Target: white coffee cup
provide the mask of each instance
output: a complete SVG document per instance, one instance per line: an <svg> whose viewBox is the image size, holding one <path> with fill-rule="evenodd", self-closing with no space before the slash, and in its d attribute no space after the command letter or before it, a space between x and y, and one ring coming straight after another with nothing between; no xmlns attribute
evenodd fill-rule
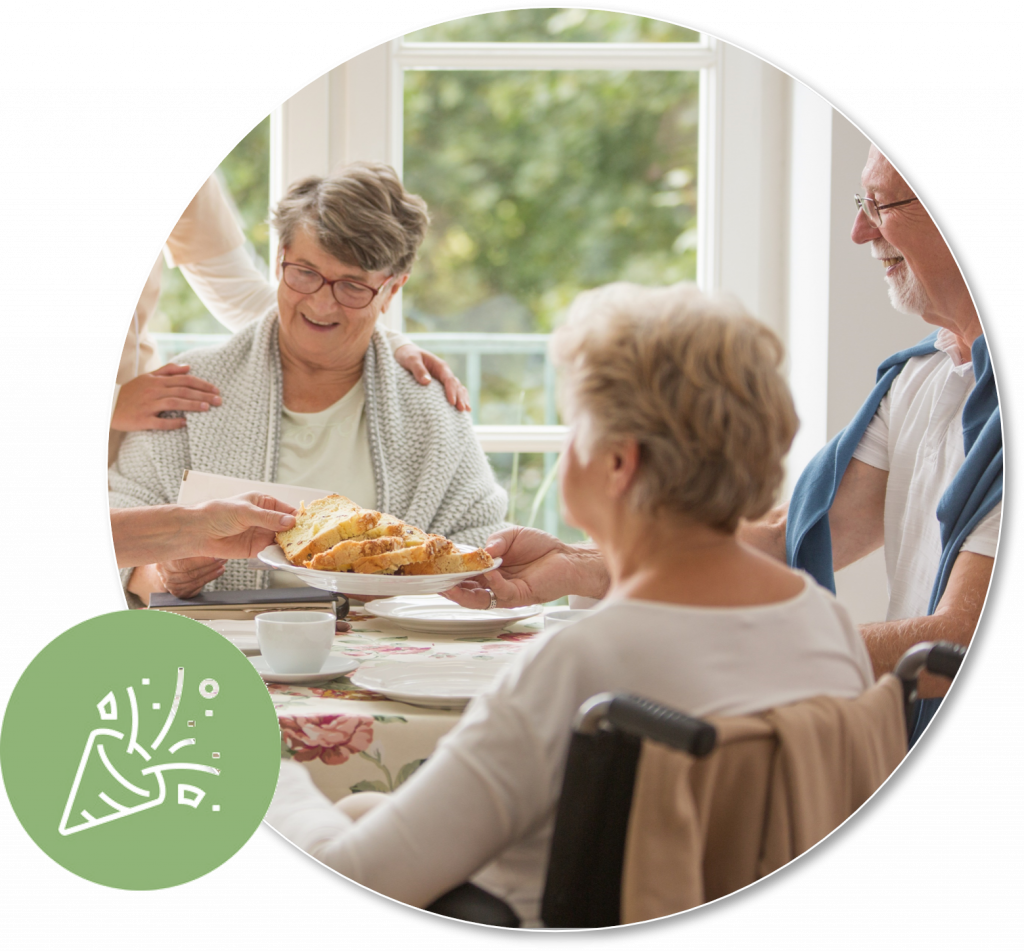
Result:
<svg viewBox="0 0 1024 951"><path fill-rule="evenodd" d="M261 654L275 673L290 674L316 673L320 671L329 654L335 636L336 620L335 615L324 612L300 611L280 611L258 614L255 618L256 635Z"/></svg>

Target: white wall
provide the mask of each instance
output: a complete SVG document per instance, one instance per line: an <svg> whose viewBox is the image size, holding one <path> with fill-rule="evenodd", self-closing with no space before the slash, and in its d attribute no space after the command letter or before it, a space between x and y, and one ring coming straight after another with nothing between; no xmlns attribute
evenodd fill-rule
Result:
<svg viewBox="0 0 1024 951"><path fill-rule="evenodd" d="M791 83L791 120L789 141L788 234L786 269L788 300L786 331L790 385L801 423L787 463L787 496L806 464L827 440L827 409L829 322L831 191L832 107L801 83Z"/></svg>
<svg viewBox="0 0 1024 951"><path fill-rule="evenodd" d="M786 273L788 221L788 139L790 119L790 80L786 75L760 59L726 44L722 50L720 157L717 171L720 178L718 227L715 233L717 266L714 285L739 297L748 310L784 337L786 324Z"/></svg>

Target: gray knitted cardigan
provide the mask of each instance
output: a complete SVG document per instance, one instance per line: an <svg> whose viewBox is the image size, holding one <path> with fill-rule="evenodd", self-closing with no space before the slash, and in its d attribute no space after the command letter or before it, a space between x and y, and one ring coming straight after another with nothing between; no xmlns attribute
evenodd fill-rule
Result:
<svg viewBox="0 0 1024 951"><path fill-rule="evenodd" d="M472 428L470 417L449 405L438 381L423 387L395 362L384 334L376 328L364 359L363 372L369 439L379 508L425 530L476 546L503 526L508 496L499 486ZM132 432L126 437L108 474L110 507L119 508L175 503L183 471L189 469L245 479L274 482L277 474L282 410L282 378L276 309L246 327L222 346L192 351L179 358L190 365L192 373L218 385L224 403L204 413L189 413L187 427L177 430ZM224 575L207 586L208 591L266 587L268 572L250 570L245 560L228 561ZM126 585L131 570L121 572Z"/></svg>

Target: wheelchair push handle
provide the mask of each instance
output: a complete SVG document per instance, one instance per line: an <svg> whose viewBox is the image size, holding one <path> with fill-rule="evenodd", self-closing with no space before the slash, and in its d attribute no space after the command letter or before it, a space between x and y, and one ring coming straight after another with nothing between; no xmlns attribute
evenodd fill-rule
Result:
<svg viewBox="0 0 1024 951"><path fill-rule="evenodd" d="M942 675L952 679L958 671L966 652L966 647L948 642L922 642L911 647L900 659L893 672L904 682L905 687L915 686L920 673L924 670Z"/></svg>
<svg viewBox="0 0 1024 951"><path fill-rule="evenodd" d="M948 642L922 642L908 649L899 660L894 670L895 675L901 680L905 707L905 712L908 724L914 724L917 715L915 705L918 700L918 677L925 670L951 679L955 677L966 654L966 647Z"/></svg>
<svg viewBox="0 0 1024 951"><path fill-rule="evenodd" d="M936 642L927 656L925 666L929 672L939 674L951 679L955 677L966 654L966 647L948 642Z"/></svg>
<svg viewBox="0 0 1024 951"><path fill-rule="evenodd" d="M602 694L593 697L581 706L574 725L577 732L593 734L600 729L613 730L656 741L699 757L709 754L716 743L716 730L711 724L642 698L624 694Z"/></svg>

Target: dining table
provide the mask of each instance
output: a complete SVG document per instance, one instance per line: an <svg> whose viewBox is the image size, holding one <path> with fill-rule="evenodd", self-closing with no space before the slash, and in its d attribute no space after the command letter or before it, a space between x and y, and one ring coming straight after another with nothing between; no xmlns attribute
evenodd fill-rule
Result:
<svg viewBox="0 0 1024 951"><path fill-rule="evenodd" d="M302 685L267 682L281 728L283 757L303 763L317 786L332 802L360 791L391 792L407 780L432 753L441 737L456 725L464 708L445 709L398 701L352 683L356 670L325 683ZM417 665L417 673L429 673L428 667L460 660L503 666L544 629L544 614L511 623L500 631L488 633L419 633L371 614L356 602L346 618L352 630L335 635L330 656L356 660L363 671L387 664Z"/></svg>

